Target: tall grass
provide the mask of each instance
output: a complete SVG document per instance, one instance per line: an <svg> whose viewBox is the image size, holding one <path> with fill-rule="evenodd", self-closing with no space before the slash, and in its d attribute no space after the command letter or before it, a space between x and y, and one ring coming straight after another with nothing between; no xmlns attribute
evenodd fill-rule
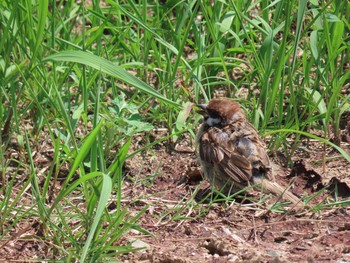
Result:
<svg viewBox="0 0 350 263"><path fill-rule="evenodd" d="M349 86L349 4L345 1L231 1L129 1L92 1L92 6L83 1L80 5L74 1L4 1L0 2L0 116L1 132L0 167L1 174L0 227L0 246L17 237L11 234L15 226L27 221L39 225L38 238L45 240L48 247L47 259L58 258L64 260L99 261L133 249L117 242L131 227L143 231L136 222L144 210L132 217L121 203L123 184L122 169L124 161L133 154L128 151L133 134L148 131L154 127L168 128L168 138L188 131L193 134L199 118L191 113L191 102L206 102L218 92L239 100L247 110L250 119L261 132L273 134L270 147L276 149L282 146L290 154L304 135L317 138L307 132L312 128L321 131L321 141L336 147L349 161L349 155L340 148L339 122L341 114L349 110L349 94L342 91ZM35 159L36 153L54 149L49 166L43 168ZM62 172L67 166L69 171L64 175L64 182L57 188ZM115 199L117 203L115 211L110 211L107 207ZM295 134L291 152L288 136ZM17 154L10 154L15 147ZM336 145L329 143L330 138ZM111 156L116 149L116 156Z"/></svg>

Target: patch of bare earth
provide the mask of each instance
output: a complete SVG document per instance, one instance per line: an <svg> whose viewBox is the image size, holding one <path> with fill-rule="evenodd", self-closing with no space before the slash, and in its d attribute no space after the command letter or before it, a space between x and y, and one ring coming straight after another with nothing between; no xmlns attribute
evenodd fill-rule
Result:
<svg viewBox="0 0 350 263"><path fill-rule="evenodd" d="M191 145L180 146L180 151L166 152L164 147L151 150L128 161L127 166L129 170L128 178L137 180L153 174L152 182L147 186L126 181L127 187L134 189L124 198L132 200L138 196L144 196L144 202L150 207L142 217L141 226L153 233L154 237L142 235L136 231L129 234L125 239L132 242L136 240L142 241L140 246L145 248L122 257L123 262L350 262L350 207L334 207L324 208L319 212L308 210L303 212L282 214L266 212L269 205L273 204L276 197L271 197L266 204L259 204L234 202L229 204L217 203L210 206L206 204L187 206L197 185L202 189L207 186L205 182L191 181L191 177L198 173L195 154ZM294 182L292 190L297 195L310 196L321 188L331 184L334 176L338 181L337 186L328 188L324 193L310 202L311 208L320 203L326 204L335 196L330 192L338 189L339 183L349 182L350 164L342 158L329 158L326 164L326 173L323 173L322 161L314 162L323 158L319 143L313 142L294 157L296 165L292 170L279 167L278 172L279 180L286 185L292 178ZM327 157L338 156L332 149L327 149ZM343 142L342 148L350 153L350 148L348 142ZM179 207L184 208L180 211L187 219L176 217ZM130 209L137 212L141 207L132 205Z"/></svg>
<svg viewBox="0 0 350 263"><path fill-rule="evenodd" d="M184 138L174 151L166 151L167 143L157 145L147 151L141 153L128 160L125 165L125 180L123 186L123 204L127 206L130 214L135 215L147 205L147 211L141 216L140 225L154 235L152 236L133 230L121 239L117 245L132 243L134 247L142 248L140 251L121 256L121 262L350 262L350 207L329 207L317 212L310 210L304 212L283 214L268 212L268 208L276 201L276 197L269 197L266 202L255 203L239 201L209 204L201 201L208 185L199 175L193 144L189 138ZM331 149L326 149L326 172L323 174L323 146L316 142L312 142L306 147L301 147L294 156L295 166L292 170L280 166L276 168L278 180L285 185L294 180L292 191L299 196L310 196L323 187L330 185L329 190L337 190L340 202L349 192L350 164ZM43 259L54 258L52 244L44 240L44 236L39 224L33 218L33 222L4 222L3 229L13 223L11 231L5 234L0 242L0 259L8 262L14 260L22 262L34 259ZM34 158L36 168L39 172L39 182L41 186L46 170L51 166L52 146L43 139L41 148L35 149ZM320 203L327 204L334 196L328 190L311 201L311 208ZM141 136L135 138L132 151L142 147L146 143ZM14 159L20 155L14 144L8 148L8 157ZM51 195L56 196L62 180L53 183ZM20 189L26 177L18 177L13 190ZM21 204L29 207L32 203L24 192ZM59 178L64 179L69 169L63 165ZM341 146L345 151L350 152L349 144L345 139ZM13 169L17 169L14 162Z"/></svg>

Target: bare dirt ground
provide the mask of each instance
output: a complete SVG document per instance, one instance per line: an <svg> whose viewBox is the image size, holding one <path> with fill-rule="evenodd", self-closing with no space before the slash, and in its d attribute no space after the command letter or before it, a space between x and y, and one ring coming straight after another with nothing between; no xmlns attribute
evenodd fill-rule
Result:
<svg viewBox="0 0 350 263"><path fill-rule="evenodd" d="M350 197L350 164L336 152L330 148L326 149L327 157L326 170L323 174L322 158L323 146L315 141L300 147L294 155L294 169L283 168L283 153L275 154L276 171L279 183L286 185L293 180L292 192L300 196L311 196L328 185L327 189L310 201L310 208L300 212L293 212L291 206L289 213L279 213L276 208L268 212L278 197L259 195L248 196L257 200L264 198L260 203L242 199L232 201L209 203L206 198L208 183L201 179L192 141L186 135L172 152L167 151L167 143L160 144L127 160L125 164L125 180L123 186L123 202L133 216L146 206L148 210L141 216L140 225L154 235L146 235L134 229L121 239L119 245L131 244L136 248L143 248L136 252L119 257L121 262L301 262L350 262L350 206L341 207L340 202ZM41 239L39 224L34 220L30 222L21 222L15 225L10 233L11 239L0 241L0 261L7 262L27 262L36 258L50 258L52 247ZM44 147L35 154L35 162L41 170L51 165L44 157L53 151L50 147ZM318 209L318 204L328 204L334 200L334 189L338 194L338 207L331 206ZM133 150L143 146L142 136L136 137L132 146ZM345 151L350 152L350 146L345 135L341 146ZM9 152L16 153L14 148ZM68 172L62 171L62 176Z"/></svg>
<svg viewBox="0 0 350 263"><path fill-rule="evenodd" d="M350 262L350 207L331 206L321 210L315 209L319 203L326 204L335 197L331 193L336 188L339 200L350 197L349 183L350 164L342 158L329 159L326 164L326 172L323 173L321 146L316 142L311 142L307 148L302 147L294 158L295 164L292 170L280 166L277 170L279 182L286 184L294 178L292 191L299 196L309 196L328 185L329 189L310 201L311 209L296 213L291 212L286 214L268 212L267 208L277 200L274 196L261 204L241 202L202 204L200 208L185 205L191 197L196 185L203 189L208 185L197 178L198 169L193 148L190 144L180 148L185 150L168 153L161 147L128 161L128 178L150 176L157 171L149 186L135 187L130 181L126 181L127 188L131 188L125 199L133 200L142 192L149 197L143 204L137 203L133 207L137 211L146 204L150 206L142 219L141 226L153 233L154 237L143 235L137 232L132 233L125 239L129 242L135 241L135 246L146 247L138 252L123 256L123 262ZM340 156L331 149L327 149L327 157ZM350 153L350 148L348 142L342 142L342 148ZM177 211L181 209L187 220L177 215Z"/></svg>

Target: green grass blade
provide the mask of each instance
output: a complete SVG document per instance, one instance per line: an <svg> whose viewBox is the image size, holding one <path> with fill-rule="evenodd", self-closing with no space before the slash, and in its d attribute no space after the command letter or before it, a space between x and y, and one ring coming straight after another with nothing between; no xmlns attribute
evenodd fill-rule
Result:
<svg viewBox="0 0 350 263"><path fill-rule="evenodd" d="M175 107L179 107L179 104L168 99L163 96L154 89L149 85L134 76L128 72L124 69L103 58L87 52L81 51L64 51L51 55L44 59L44 61L54 61L73 62L83 64L91 67L97 70L116 78L121 81L126 83L150 95Z"/></svg>
<svg viewBox="0 0 350 263"><path fill-rule="evenodd" d="M93 144L95 143L97 135L99 134L102 125L101 121L95 128L88 136L84 142L75 159L68 175L62 187L63 190L61 191L55 200L54 203L49 211L49 215L50 215L52 211L56 206L62 199L62 198L66 196L67 193L66 193L65 189L70 181L70 180L78 168L83 162L85 158L89 152Z"/></svg>
<svg viewBox="0 0 350 263"><path fill-rule="evenodd" d="M80 259L80 262L85 262L85 259L87 255L88 251L96 230L101 218L109 198L111 194L112 188L112 182L111 178L107 175L103 173L103 183L100 195L100 197L94 220L89 233L88 237L86 241L83 249L83 253Z"/></svg>
<svg viewBox="0 0 350 263"><path fill-rule="evenodd" d="M345 151L345 150L333 143L328 140L318 136L314 135L310 133L292 129L279 129L271 131L264 133L267 135L275 134L280 133L295 133L303 135L317 140L330 146L334 148L342 154L345 159L349 162L350 162L350 154Z"/></svg>
<svg viewBox="0 0 350 263"><path fill-rule="evenodd" d="M46 23L48 11L48 0L40 0L39 2L38 11L39 15L38 19L38 23L36 35L36 41L34 49L32 58L32 62L35 61L35 57L37 56L39 48L42 44L42 40L45 32Z"/></svg>

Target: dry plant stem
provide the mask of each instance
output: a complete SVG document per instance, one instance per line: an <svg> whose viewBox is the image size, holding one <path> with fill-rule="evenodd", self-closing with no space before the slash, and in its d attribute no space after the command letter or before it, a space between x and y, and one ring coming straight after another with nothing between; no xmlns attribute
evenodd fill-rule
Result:
<svg viewBox="0 0 350 263"><path fill-rule="evenodd" d="M326 145L324 142L323 147L322 160L323 174L327 173L326 172Z"/></svg>

